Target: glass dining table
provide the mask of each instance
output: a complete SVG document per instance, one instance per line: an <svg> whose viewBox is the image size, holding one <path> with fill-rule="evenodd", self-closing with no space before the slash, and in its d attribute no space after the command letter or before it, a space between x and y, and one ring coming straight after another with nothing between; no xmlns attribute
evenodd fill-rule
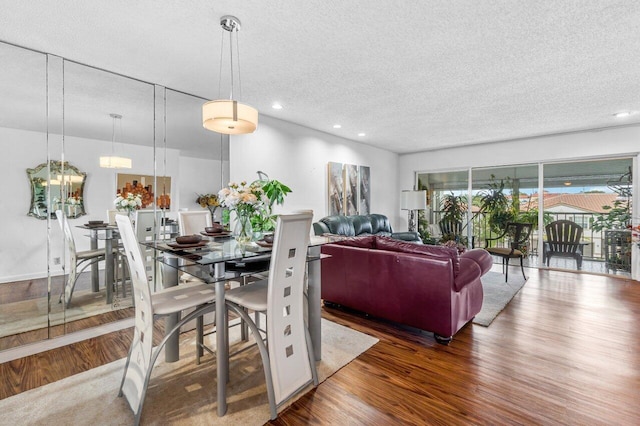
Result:
<svg viewBox="0 0 640 426"><path fill-rule="evenodd" d="M114 263L114 240L117 245L117 226L104 223L95 225L85 224L76 227L90 231L90 248L93 250L98 249L98 240L104 240L105 254L105 277L104 277L106 293L106 303L110 305L113 301ZM93 292L99 292L99 270L98 263L96 262L90 266L91 276L91 287Z"/></svg>
<svg viewBox="0 0 640 426"><path fill-rule="evenodd" d="M228 378L229 351L227 333L227 312L225 308L225 286L226 282L268 270L272 247L255 243L241 244L229 235L222 236L205 236L200 243L179 245L174 241L159 241L141 242L142 245L154 249L157 254L156 258L162 266L162 287L167 288L179 285L179 273L186 273L214 286L216 294L216 309L215 313L216 333L217 387L218 415L223 416L226 412L226 385ZM307 304L308 326L316 361L321 360L321 289L320 262L325 256L320 253L321 245L329 242L327 238L311 236L307 258ZM179 336L175 335L167 343L165 349L165 362L176 362L179 358ZM165 330L170 330L179 320L179 315L166 318Z"/></svg>

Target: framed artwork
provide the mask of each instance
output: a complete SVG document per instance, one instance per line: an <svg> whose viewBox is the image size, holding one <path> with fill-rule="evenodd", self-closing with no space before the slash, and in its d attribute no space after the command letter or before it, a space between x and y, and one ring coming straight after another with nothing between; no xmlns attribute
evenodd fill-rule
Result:
<svg viewBox="0 0 640 426"><path fill-rule="evenodd" d="M358 166L346 164L344 167L344 214L349 215L357 215L359 202L358 191Z"/></svg>
<svg viewBox="0 0 640 426"><path fill-rule="evenodd" d="M329 215L337 215L344 214L343 201L344 203L343 167L342 163L328 162L328 199Z"/></svg>
<svg viewBox="0 0 640 426"><path fill-rule="evenodd" d="M370 168L367 166L359 166L359 214L364 215L370 214Z"/></svg>
<svg viewBox="0 0 640 426"><path fill-rule="evenodd" d="M154 180L154 176L150 175L126 174L117 173L117 194L125 195L128 193L140 194L142 198L142 209L153 207L153 203L157 203L156 207L160 209L170 209L171 199L170 195L171 187L171 177L165 176L157 176L157 188L153 188Z"/></svg>

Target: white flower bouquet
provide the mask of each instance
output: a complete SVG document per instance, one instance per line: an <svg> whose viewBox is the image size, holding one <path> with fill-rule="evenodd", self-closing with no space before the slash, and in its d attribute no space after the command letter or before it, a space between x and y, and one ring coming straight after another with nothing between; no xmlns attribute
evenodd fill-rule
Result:
<svg viewBox="0 0 640 426"><path fill-rule="evenodd" d="M142 206L142 197L138 194L128 193L123 197L122 195L118 195L116 199L114 200L114 204L117 210L131 212L138 209Z"/></svg>
<svg viewBox="0 0 640 426"><path fill-rule="evenodd" d="M218 200L221 205L240 214L251 215L269 202L267 197L259 184L254 183L249 185L244 181L239 184L233 182L227 187L219 191L218 196Z"/></svg>

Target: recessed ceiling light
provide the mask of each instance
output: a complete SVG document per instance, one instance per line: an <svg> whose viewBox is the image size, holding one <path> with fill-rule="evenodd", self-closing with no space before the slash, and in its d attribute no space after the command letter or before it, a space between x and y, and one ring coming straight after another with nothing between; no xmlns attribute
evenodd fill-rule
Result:
<svg viewBox="0 0 640 426"><path fill-rule="evenodd" d="M614 117L619 118L625 118L638 112L636 111L621 111L614 114L613 115Z"/></svg>
<svg viewBox="0 0 640 426"><path fill-rule="evenodd" d="M282 109L284 107L281 104L276 102L272 104L272 108L278 110Z"/></svg>
<svg viewBox="0 0 640 426"><path fill-rule="evenodd" d="M365 134L367 133L362 132L358 133L358 135L359 137L363 137L367 135Z"/></svg>
<svg viewBox="0 0 640 426"><path fill-rule="evenodd" d="M573 184L569 181L567 181L563 183L565 184L563 185L567 186L571 186Z"/></svg>
<svg viewBox="0 0 640 426"><path fill-rule="evenodd" d="M340 129L342 126L339 124L334 124L333 127L335 129Z"/></svg>

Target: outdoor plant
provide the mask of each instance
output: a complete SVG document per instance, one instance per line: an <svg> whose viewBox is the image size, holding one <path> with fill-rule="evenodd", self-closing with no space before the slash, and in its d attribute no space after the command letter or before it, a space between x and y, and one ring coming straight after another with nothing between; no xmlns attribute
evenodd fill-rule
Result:
<svg viewBox="0 0 640 426"><path fill-rule="evenodd" d="M594 231L601 231L605 229L626 229L631 222L631 217L630 206L628 200L615 200L613 207L608 205L602 206L603 210L607 210L607 213L599 214L591 219L591 226Z"/></svg>
<svg viewBox="0 0 640 426"><path fill-rule="evenodd" d="M442 219L455 222L461 222L463 219L467 209L466 197L462 195L456 195L452 192L444 196L442 200L442 213L443 211Z"/></svg>
<svg viewBox="0 0 640 426"><path fill-rule="evenodd" d="M452 192L444 196L442 200L442 207L441 209L443 213L441 220L445 222L454 223L462 223L468 207L467 206L466 197L462 195L457 195ZM462 238L458 235L452 234L444 234L442 237L441 242L452 241L460 242L466 244L466 238Z"/></svg>
<svg viewBox="0 0 640 426"><path fill-rule="evenodd" d="M492 231L496 233L502 232L505 228L507 223L511 221L515 218L515 209L510 204L509 199L504 192L506 187L511 183L508 177L499 181L495 181L495 175L491 174L491 179L485 190L481 193L480 200L480 209L479 213L485 214L488 218L488 223Z"/></svg>

